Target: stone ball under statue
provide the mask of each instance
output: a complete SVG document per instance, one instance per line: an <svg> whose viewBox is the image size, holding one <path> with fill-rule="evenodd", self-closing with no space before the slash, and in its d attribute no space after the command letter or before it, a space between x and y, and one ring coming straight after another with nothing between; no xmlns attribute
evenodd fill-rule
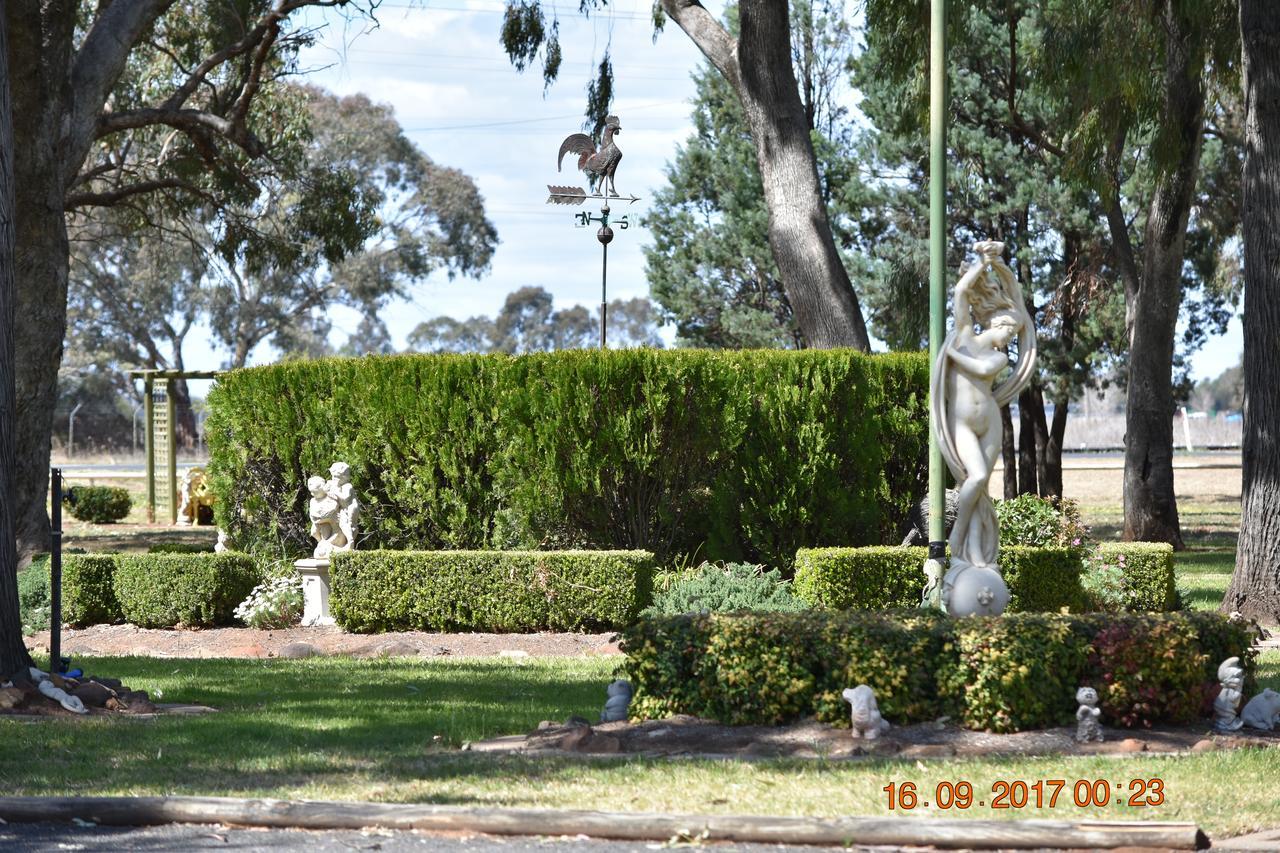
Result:
<svg viewBox="0 0 1280 853"><path fill-rule="evenodd" d="M1008 605L1010 595L1007 585L999 572L987 566L964 566L950 578L950 591L947 600L947 612L953 616L981 615L986 616L1000 615Z"/></svg>

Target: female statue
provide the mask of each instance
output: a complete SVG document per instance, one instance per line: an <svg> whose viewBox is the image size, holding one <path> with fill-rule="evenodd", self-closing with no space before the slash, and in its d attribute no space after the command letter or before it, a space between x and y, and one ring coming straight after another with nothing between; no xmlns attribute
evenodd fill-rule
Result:
<svg viewBox="0 0 1280 853"><path fill-rule="evenodd" d="M1008 592L981 587L996 569L999 539L997 520L987 485L1001 449L1002 429L999 409L1010 402L1031 378L1037 353L1034 326L1013 273L1002 260L1003 242L978 242L974 247L980 257L955 286L953 307L954 329L946 338L932 373L931 406L942 454L958 485L956 517L949 540L952 566L944 583L944 595L959 582L961 573L968 567L988 568L972 592L985 608L992 598ZM1005 349L1016 336L1019 342L1017 361L1011 365ZM1009 377L997 381L1012 366Z"/></svg>

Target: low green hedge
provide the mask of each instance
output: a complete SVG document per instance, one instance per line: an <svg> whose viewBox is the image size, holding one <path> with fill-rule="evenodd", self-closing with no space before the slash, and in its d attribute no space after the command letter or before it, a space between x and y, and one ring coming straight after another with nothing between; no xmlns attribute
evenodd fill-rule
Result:
<svg viewBox="0 0 1280 853"><path fill-rule="evenodd" d="M1166 543L1125 542L1121 543L1101 543L1098 547L1098 557L1105 563L1118 566L1124 574L1123 596L1125 609L1132 612L1173 610L1177 605L1174 554L1172 546Z"/></svg>
<svg viewBox="0 0 1280 853"><path fill-rule="evenodd" d="M628 625L651 600L654 555L643 551L354 551L335 554L331 568L331 610L336 622L346 630L366 633L403 630L519 632L523 631L608 629Z"/></svg>
<svg viewBox="0 0 1280 853"><path fill-rule="evenodd" d="M64 493L64 501L71 515L78 520L94 523L113 523L124 519L131 509L132 501L127 489L119 487L93 486L73 486Z"/></svg>
<svg viewBox="0 0 1280 853"><path fill-rule="evenodd" d="M246 597L261 578L254 560L247 555L238 553L216 554L175 554L121 555L116 558L114 589L125 621L141 627L158 628L179 626L206 627L232 624L234 608Z"/></svg>
<svg viewBox="0 0 1280 853"><path fill-rule="evenodd" d="M239 553L209 554L117 554L69 555L63 559L63 612L66 623L78 626L126 621L141 627L166 628L181 625L199 627L233 624L232 612L260 579L259 571L252 557Z"/></svg>
<svg viewBox="0 0 1280 853"><path fill-rule="evenodd" d="M65 622L74 626L121 622L123 617L113 586L117 554L95 554L91 555L64 555L62 566L62 614Z"/></svg>
<svg viewBox="0 0 1280 853"><path fill-rule="evenodd" d="M837 610L872 610L916 607L919 603L924 583L923 566L927 556L926 547L887 546L883 547L801 549L797 552L794 591L799 598L814 606ZM1082 566L1079 550L1068 548L1007 546L1000 549L999 564L1011 593L1009 612L1039 612L1082 609L1085 597L1079 579Z"/></svg>
<svg viewBox="0 0 1280 853"><path fill-rule="evenodd" d="M1210 714L1217 686L1216 669L1225 657L1240 656L1247 672L1246 691L1254 686L1255 656L1245 631L1214 612L1130 615L1013 614L1000 617L952 619L930 610L884 612L860 611L680 616L644 618L622 632L626 674L636 689L632 717L650 718L682 713L738 724L777 725L811 714L826 723L848 725L848 706L841 700L842 689L864 682L875 690L881 711L892 723L903 724L951 716L970 728L1005 732L1069 724L1074 720L1076 690L1085 684L1098 689L1104 722L1122 727L1186 721Z"/></svg>

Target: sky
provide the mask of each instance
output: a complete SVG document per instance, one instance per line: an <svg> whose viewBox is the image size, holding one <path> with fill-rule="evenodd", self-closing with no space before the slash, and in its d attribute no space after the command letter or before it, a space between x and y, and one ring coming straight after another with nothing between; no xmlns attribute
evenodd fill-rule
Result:
<svg viewBox="0 0 1280 853"><path fill-rule="evenodd" d="M418 323L443 314L457 318L496 314L508 293L530 284L551 291L559 309L579 302L594 311L600 300L600 248L591 229L576 228L573 208L546 205L547 183L586 185L566 156L564 172L556 173L555 158L564 136L582 130L585 88L608 45L616 78L613 110L623 127L616 141L624 154L615 180L619 193L643 197L632 206L613 205L612 217L629 214L633 227L616 232L609 249L608 299L648 295L642 251L649 234L634 224L665 179L664 167L693 129L689 116L694 89L690 76L703 58L674 22L654 39L649 0L616 0L586 21L577 12L577 2L563 0L558 9L564 60L559 79L544 93L539 64L521 74L514 71L499 42L503 0L445 0L424 4L392 1L379 6L376 26L366 21L345 22L333 12L313 13L304 23L322 27L316 44L300 57L309 81L342 95L360 92L392 106L408 137L436 162L462 170L476 181L500 240L490 271L480 279L447 278L441 271L415 286L411 301L391 305L382 315L398 348ZM1211 340L1192 360L1195 378L1211 377L1238 363L1242 345L1238 318L1225 335ZM334 311L334 345L341 345L360 321L355 312ZM193 346L186 359L195 370L216 367L225 356ZM253 354L252 363L270 362L275 354L265 345ZM708 1L707 6L718 15L724 4Z"/></svg>

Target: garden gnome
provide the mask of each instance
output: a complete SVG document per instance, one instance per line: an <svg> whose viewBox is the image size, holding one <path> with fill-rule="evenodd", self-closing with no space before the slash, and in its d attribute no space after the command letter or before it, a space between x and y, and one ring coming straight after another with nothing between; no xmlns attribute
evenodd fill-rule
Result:
<svg viewBox="0 0 1280 853"><path fill-rule="evenodd" d="M601 717L601 722L627 721L628 717L628 709L634 690L628 681L620 679L612 682L607 688L607 699Z"/></svg>
<svg viewBox="0 0 1280 853"><path fill-rule="evenodd" d="M883 719L880 713L873 689L867 685L862 684L857 687L843 690L842 696L851 706L852 737L857 738L875 739L890 728L889 722Z"/></svg>
<svg viewBox="0 0 1280 853"><path fill-rule="evenodd" d="M1075 739L1078 743L1097 742L1103 742L1103 734L1099 719L1101 712L1097 706L1098 698L1096 690L1091 687L1082 687L1077 690L1076 699L1079 705L1076 715L1078 723Z"/></svg>
<svg viewBox="0 0 1280 853"><path fill-rule="evenodd" d="M1215 715L1214 728L1220 732L1238 731L1244 724L1237 713L1242 696L1244 670L1239 666L1239 658L1233 656L1222 663L1218 670L1221 689L1214 701L1214 711Z"/></svg>
<svg viewBox="0 0 1280 853"><path fill-rule="evenodd" d="M1268 687L1248 701L1241 713L1241 719L1244 725L1261 730L1271 731L1280 720L1280 694Z"/></svg>

